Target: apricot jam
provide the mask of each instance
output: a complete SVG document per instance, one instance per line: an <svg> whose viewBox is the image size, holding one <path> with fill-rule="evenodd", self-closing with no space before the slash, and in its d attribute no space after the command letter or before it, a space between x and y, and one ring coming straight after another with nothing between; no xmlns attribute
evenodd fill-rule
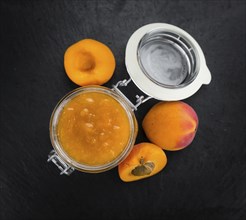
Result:
<svg viewBox="0 0 246 220"><path fill-rule="evenodd" d="M64 106L59 116L59 119L57 125L57 134L59 142L64 152L73 160L81 164L84 164L90 166L98 166L104 164L109 163L119 156L128 144L130 135L130 125L128 116L125 109L123 107L116 99L107 94L87 91L76 96L69 100Z"/></svg>

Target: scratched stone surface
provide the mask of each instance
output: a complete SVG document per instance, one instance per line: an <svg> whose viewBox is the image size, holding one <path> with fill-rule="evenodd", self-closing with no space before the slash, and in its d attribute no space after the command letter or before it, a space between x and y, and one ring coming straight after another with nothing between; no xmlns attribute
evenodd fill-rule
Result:
<svg viewBox="0 0 246 220"><path fill-rule="evenodd" d="M245 101L246 69L245 65L246 49L246 5L244 1L204 1L200 0L168 1L127 0L99 1L28 1L0 0L1 33L0 86L1 90L0 153L0 220L24 219L168 219L223 220L246 219L246 145L245 136L246 132ZM63 60L64 53L67 47L83 38L92 38L107 44L112 50L116 59L116 69L112 79L103 86L110 87L120 80L129 78L124 61L126 44L132 33L141 26L156 22L170 23L184 29L194 37L203 49L208 66L212 74L212 80L209 86L202 86L198 92L184 101L194 108L199 118L199 126L196 137L189 147L179 152L167 152L168 164L165 169L153 177L130 183L124 183L119 178L117 168L100 174L89 174L75 171L71 176L60 176L58 168L47 162L47 155L52 149L49 137L49 120L53 109L58 101L68 92L78 87L68 79L64 71ZM141 106L135 114L140 125L136 143L148 141L141 127L141 122L144 116L158 100L150 100ZM124 91L130 100L134 100L136 94L142 94L132 82Z"/></svg>

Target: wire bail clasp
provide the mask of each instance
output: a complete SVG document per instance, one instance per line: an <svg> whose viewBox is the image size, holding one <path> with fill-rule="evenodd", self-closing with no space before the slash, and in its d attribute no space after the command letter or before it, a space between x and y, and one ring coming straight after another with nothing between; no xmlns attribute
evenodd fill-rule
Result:
<svg viewBox="0 0 246 220"><path fill-rule="evenodd" d="M135 98L136 96L136 104L134 105L121 91L118 87L122 87L125 86L125 87L131 82L131 78L127 80L127 79L122 80L117 82L116 85L112 85L112 90L116 92L120 95L123 96L131 107L133 111L137 111L138 107L142 104L149 100L150 99L154 97L147 96L146 98L143 96L136 95Z"/></svg>
<svg viewBox="0 0 246 220"><path fill-rule="evenodd" d="M58 155L55 151L56 150L53 150L49 153L47 162L48 162L52 161L60 170L61 171L60 174L61 175L65 174L69 176L75 169L64 162Z"/></svg>

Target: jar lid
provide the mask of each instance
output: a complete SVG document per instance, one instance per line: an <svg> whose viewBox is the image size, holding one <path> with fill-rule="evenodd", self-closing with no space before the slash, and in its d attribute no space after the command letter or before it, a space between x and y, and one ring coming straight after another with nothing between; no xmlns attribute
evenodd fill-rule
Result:
<svg viewBox="0 0 246 220"><path fill-rule="evenodd" d="M173 25L162 23L152 23L144 26L135 31L129 39L126 47L125 62L127 70L131 78L138 88L151 97L159 100L172 101L185 99L192 95L200 88L202 84L209 84L211 80L211 75L206 65L204 55L200 47L193 37L183 30Z"/></svg>

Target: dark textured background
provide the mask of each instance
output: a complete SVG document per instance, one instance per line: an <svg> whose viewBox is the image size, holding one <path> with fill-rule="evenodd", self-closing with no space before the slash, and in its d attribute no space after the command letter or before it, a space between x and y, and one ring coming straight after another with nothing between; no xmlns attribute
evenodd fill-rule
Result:
<svg viewBox="0 0 246 220"><path fill-rule="evenodd" d="M245 108L245 96L246 70L245 65L246 31L245 12L246 4L242 1L95 1L5 1L0 2L1 34L1 69L0 73L1 91L1 124L0 205L0 219L93 219L210 219L214 220L227 219L246 219L246 150L245 135L246 131ZM51 113L59 99L77 86L67 79L63 66L63 55L68 46L83 38L94 38L109 45L116 57L117 65L114 77L105 85L110 86L119 80L128 77L124 63L124 54L127 41L132 33L141 26L152 22L165 22L179 26L191 34L199 43L203 50L213 78L210 86L204 86L193 96L185 100L196 110L200 120L197 136L188 149L177 152L167 152L168 165L162 172L150 178L138 182L124 183L120 180L116 169L100 174L88 174L76 172L69 176L59 176L59 171L54 165L46 162L48 153L52 149L49 138L48 126ZM143 117L151 106L158 101L153 100L143 105L136 114L140 124ZM137 142L146 141L140 125ZM126 92L130 96L134 95L134 86Z"/></svg>

